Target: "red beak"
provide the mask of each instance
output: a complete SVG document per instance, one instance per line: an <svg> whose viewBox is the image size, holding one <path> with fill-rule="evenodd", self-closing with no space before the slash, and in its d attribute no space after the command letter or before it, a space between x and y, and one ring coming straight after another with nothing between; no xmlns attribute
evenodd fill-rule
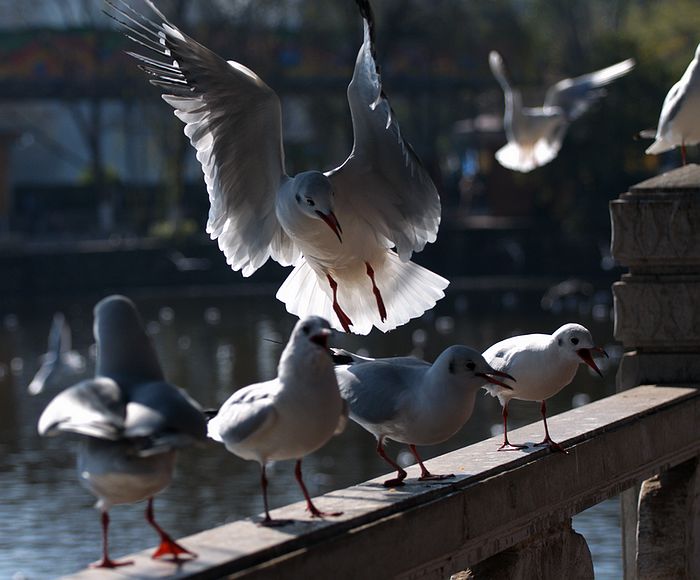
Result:
<svg viewBox="0 0 700 580"><path fill-rule="evenodd" d="M488 375L494 375L509 379L513 381L513 382L517 382L515 378L508 374L504 372L495 370L492 370L487 373L476 373L476 377L477 376L484 378L488 382L500 386L509 390L513 390L512 387L505 383Z"/></svg>
<svg viewBox="0 0 700 580"><path fill-rule="evenodd" d="M595 351L608 357L607 353L603 349L599 347L594 347L590 349L583 348L576 351L578 355L583 361L585 363L596 372L599 376L603 376L601 372L595 363L591 355L591 351Z"/></svg>
<svg viewBox="0 0 700 580"><path fill-rule="evenodd" d="M328 348L328 339L331 334L331 331L327 329L323 329L316 334L315 334L310 337L309 340L327 350Z"/></svg>
<svg viewBox="0 0 700 580"><path fill-rule="evenodd" d="M316 213L331 229L336 235L342 244L342 229L334 213L331 211L327 214L317 210Z"/></svg>

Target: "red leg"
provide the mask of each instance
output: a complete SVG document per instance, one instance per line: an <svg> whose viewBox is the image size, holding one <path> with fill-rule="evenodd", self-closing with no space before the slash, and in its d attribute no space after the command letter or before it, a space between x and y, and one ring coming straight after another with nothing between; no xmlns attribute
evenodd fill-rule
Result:
<svg viewBox="0 0 700 580"><path fill-rule="evenodd" d="M383 437L379 437L376 450L379 455L397 471L397 477L395 478L384 481L383 484L386 487L395 487L404 485L403 481L407 476L407 472L391 459L386 454L383 447Z"/></svg>
<svg viewBox="0 0 700 580"><path fill-rule="evenodd" d="M545 430L545 438L538 445L547 445L551 450L560 452L567 453L563 447L559 444L553 441L550 436L548 429L546 418L546 401L542 399L541 404L541 413L544 424Z"/></svg>
<svg viewBox="0 0 700 580"><path fill-rule="evenodd" d="M520 450L529 447L524 444L511 444L508 439L507 430L508 406L508 402L506 402L503 407L502 413L504 426L504 440L502 444L498 449L498 451Z"/></svg>
<svg viewBox="0 0 700 580"><path fill-rule="evenodd" d="M108 553L108 538L109 516L107 511L103 510L101 515L103 555L101 561L90 564L90 568L114 568L133 564L133 561L121 561L121 562L110 560Z"/></svg>
<svg viewBox="0 0 700 580"><path fill-rule="evenodd" d="M686 164L687 156L686 147L684 142L682 142L681 147L682 165L685 166Z"/></svg>
<svg viewBox="0 0 700 580"><path fill-rule="evenodd" d="M153 506L153 497L148 500L145 517L148 522L156 531L159 535L161 541L159 546L152 555L152 559L161 558L165 556L172 556L170 562L179 563L198 557L196 554L186 549L173 540L170 535L163 530L155 520ZM182 555L187 555L188 557L183 558Z"/></svg>
<svg viewBox="0 0 700 580"><path fill-rule="evenodd" d="M302 477L301 464L302 460L298 458L295 468L295 476L306 500L307 504L307 509L311 514L312 517L317 517L321 518L330 516L331 517L336 517L342 515L343 512L334 512L330 513L322 512L316 508L312 502L306 487L303 481Z"/></svg>
<svg viewBox="0 0 700 580"><path fill-rule="evenodd" d="M337 316L345 332L350 332L350 328L353 324L352 321L342 309L339 304L337 300L337 282L328 274L326 274L328 280L332 290L333 294L333 309Z"/></svg>
<svg viewBox="0 0 700 580"><path fill-rule="evenodd" d="M424 465L416 449L415 445L409 444L409 449L416 459L421 469L421 475L418 479L422 481L425 480L439 480L454 477L454 474L431 474Z"/></svg>
<svg viewBox="0 0 700 580"><path fill-rule="evenodd" d="M261 486L263 497L265 516L260 525L268 527L280 527L291 523L291 520L285 519L286 520L272 519L269 513L268 499L267 496L268 481L266 475L266 467L264 463L261 466Z"/></svg>
<svg viewBox="0 0 700 580"><path fill-rule="evenodd" d="M387 316L387 312L380 291L376 285L374 274L374 270L368 262L365 262L366 266L366 273L370 278L372 282L373 292L376 300L379 313L382 323L386 320Z"/></svg>

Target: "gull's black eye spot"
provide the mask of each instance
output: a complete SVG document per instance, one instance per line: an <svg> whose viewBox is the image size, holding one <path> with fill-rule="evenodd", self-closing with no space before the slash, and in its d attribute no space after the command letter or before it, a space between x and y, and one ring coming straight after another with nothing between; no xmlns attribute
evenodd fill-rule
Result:
<svg viewBox="0 0 700 580"><path fill-rule="evenodd" d="M307 205L311 206L311 207L315 206L315 202L312 199L308 198L306 200Z"/></svg>
<svg viewBox="0 0 700 580"><path fill-rule="evenodd" d="M561 346L562 346L563 343L561 338L560 337L557 341L558 345Z"/></svg>
<svg viewBox="0 0 700 580"><path fill-rule="evenodd" d="M310 329L309 325L305 325L302 327L302 331L307 335L310 333Z"/></svg>
<svg viewBox="0 0 700 580"><path fill-rule="evenodd" d="M572 337L571 339L571 343L575 345L577 345L579 343L579 339L575 337Z"/></svg>
<svg viewBox="0 0 700 580"><path fill-rule="evenodd" d="M472 371L476 368L476 364L474 362L470 361L466 364L467 369L471 371Z"/></svg>
<svg viewBox="0 0 700 580"><path fill-rule="evenodd" d="M296 193L295 198L298 204L299 203L301 202L301 197L298 193L297 195Z"/></svg>
<svg viewBox="0 0 700 580"><path fill-rule="evenodd" d="M450 361L448 368L449 373L451 374L455 374L455 365L454 361Z"/></svg>

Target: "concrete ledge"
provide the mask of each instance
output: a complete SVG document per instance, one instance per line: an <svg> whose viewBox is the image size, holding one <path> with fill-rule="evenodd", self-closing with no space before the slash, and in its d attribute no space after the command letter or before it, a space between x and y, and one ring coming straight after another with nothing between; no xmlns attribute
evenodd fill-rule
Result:
<svg viewBox="0 0 700 580"><path fill-rule="evenodd" d="M109 571L83 571L66 578L86 580L101 578L186 578L191 579L228 578L265 579L356 578L368 573L377 578L443 579L562 522L581 511L653 475L700 454L700 392L689 386L641 386L559 415L549 420L551 434L569 449L568 455L538 449L525 452L497 452L499 436L428 461L431 471L456 473L456 479L438 483L418 483L416 467L410 468L406 487L387 491L380 478L324 495L316 502L321 510L344 511L343 517L314 522L305 515L303 501L273 511L275 517L297 519L296 524L276 529L260 528L250 519L232 523L182 539L184 545L198 553L200 558L179 568L150 560L151 549L132 556L137 565ZM511 432L513 441L540 441L542 428L539 422Z"/></svg>

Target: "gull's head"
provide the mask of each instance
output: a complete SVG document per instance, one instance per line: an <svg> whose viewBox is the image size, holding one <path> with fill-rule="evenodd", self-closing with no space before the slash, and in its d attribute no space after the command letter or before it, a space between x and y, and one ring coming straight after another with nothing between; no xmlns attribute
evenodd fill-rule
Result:
<svg viewBox="0 0 700 580"><path fill-rule="evenodd" d="M512 391L510 386L498 378L511 380L515 382L515 378L504 372L496 370L489 365L480 352L472 348L460 345L454 345L445 350L435 363L445 365L448 376L463 385L477 389L487 383L499 386Z"/></svg>
<svg viewBox="0 0 700 580"><path fill-rule="evenodd" d="M295 176L293 187L294 200L300 210L309 217L322 220L334 233L342 244L342 229L334 212L334 193L331 181L323 173L316 171L308 171Z"/></svg>
<svg viewBox="0 0 700 580"><path fill-rule="evenodd" d="M598 375L602 376L601 372L595 363L592 357L592 352L597 352L607 357L607 353L600 347L595 345L590 331L581 325L573 323L569 323L562 326L552 335L563 356L568 358L577 362L583 362L595 371Z"/></svg>
<svg viewBox="0 0 700 580"><path fill-rule="evenodd" d="M327 320L318 316L309 316L297 322L292 333L291 341L301 346L304 350L308 350L313 353L323 353L330 357L331 355L328 345L328 340L332 333L331 326Z"/></svg>

